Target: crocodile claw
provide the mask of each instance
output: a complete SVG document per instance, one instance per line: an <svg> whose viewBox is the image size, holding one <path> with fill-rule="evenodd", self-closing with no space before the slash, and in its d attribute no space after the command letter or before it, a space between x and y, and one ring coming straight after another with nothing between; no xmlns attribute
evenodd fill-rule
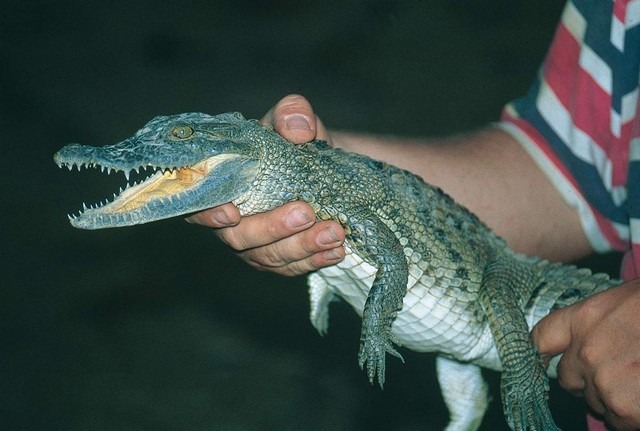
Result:
<svg viewBox="0 0 640 431"><path fill-rule="evenodd" d="M386 352L398 358L404 363L404 359L394 346L393 336L384 337L383 335L363 334L358 357L360 368L364 370L365 364L367 376L372 385L377 374L378 383L382 390L385 380Z"/></svg>

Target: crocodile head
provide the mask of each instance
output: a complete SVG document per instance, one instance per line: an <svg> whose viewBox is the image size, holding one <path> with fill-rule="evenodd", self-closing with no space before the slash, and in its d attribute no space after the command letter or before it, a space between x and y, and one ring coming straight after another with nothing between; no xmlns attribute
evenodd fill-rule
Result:
<svg viewBox="0 0 640 431"><path fill-rule="evenodd" d="M228 113L214 116L198 113L187 113L170 116L155 117L133 136L117 144L100 147L75 144L67 145L55 154L54 161L61 167L73 168L96 167L107 173L123 171L127 180L127 186L111 200L84 208L79 214L68 216L73 227L95 229L134 225L194 212L235 200L248 191L258 171L259 153L253 131L264 133L265 129L254 120L245 120L240 113ZM153 173L142 182L129 184L129 172L152 169Z"/></svg>

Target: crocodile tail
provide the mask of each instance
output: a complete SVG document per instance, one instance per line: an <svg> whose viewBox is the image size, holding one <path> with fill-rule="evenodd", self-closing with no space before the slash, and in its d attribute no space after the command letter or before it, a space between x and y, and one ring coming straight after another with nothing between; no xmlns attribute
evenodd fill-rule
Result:
<svg viewBox="0 0 640 431"><path fill-rule="evenodd" d="M575 266L551 262L537 258L528 257L526 258L540 276L540 281L530 293L529 299L525 304L523 310L530 328L547 315L556 310L570 305L602 291L620 284L620 280L610 278L606 273L593 273L587 268L579 268Z"/></svg>

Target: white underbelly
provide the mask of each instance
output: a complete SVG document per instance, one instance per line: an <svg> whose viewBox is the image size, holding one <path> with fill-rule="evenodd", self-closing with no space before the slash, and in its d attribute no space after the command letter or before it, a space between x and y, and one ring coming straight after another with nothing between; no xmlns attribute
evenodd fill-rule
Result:
<svg viewBox="0 0 640 431"><path fill-rule="evenodd" d="M392 331L403 345L409 349L422 352L437 351L452 355L461 360L471 360L482 357L492 362L493 341L488 325L480 325L476 320L476 315L471 308L475 306L457 297L458 289L452 289L452 285L461 281L455 277L441 277L437 270L432 273L436 276L428 276L421 267L425 269L425 262L411 262L410 258L409 278L402 308L392 326ZM352 306L361 317L366 300L377 270L351 251L347 245L345 258L340 264L320 270L316 273L314 282L310 281L310 286L321 283L324 287L343 299ZM312 317L314 313L314 299L312 293Z"/></svg>

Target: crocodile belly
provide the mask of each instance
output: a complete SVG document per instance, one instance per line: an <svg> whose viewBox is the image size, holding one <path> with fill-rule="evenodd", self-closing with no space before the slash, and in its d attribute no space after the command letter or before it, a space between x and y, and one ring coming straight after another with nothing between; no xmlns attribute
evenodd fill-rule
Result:
<svg viewBox="0 0 640 431"><path fill-rule="evenodd" d="M475 302L461 300L451 289L450 282L446 277L438 278L426 275L417 264L410 264L407 292L403 300L403 306L393 323L392 330L402 345L412 350L423 352L437 351L448 354L461 360L473 360L479 357L486 357L493 348L493 341L488 326L478 320L478 313L474 311ZM316 285L321 282L323 288L337 295L351 305L361 317L371 285L374 280L377 269L359 256L346 246L346 257L341 263L321 270L314 274ZM312 316L314 313L314 301L312 297Z"/></svg>

